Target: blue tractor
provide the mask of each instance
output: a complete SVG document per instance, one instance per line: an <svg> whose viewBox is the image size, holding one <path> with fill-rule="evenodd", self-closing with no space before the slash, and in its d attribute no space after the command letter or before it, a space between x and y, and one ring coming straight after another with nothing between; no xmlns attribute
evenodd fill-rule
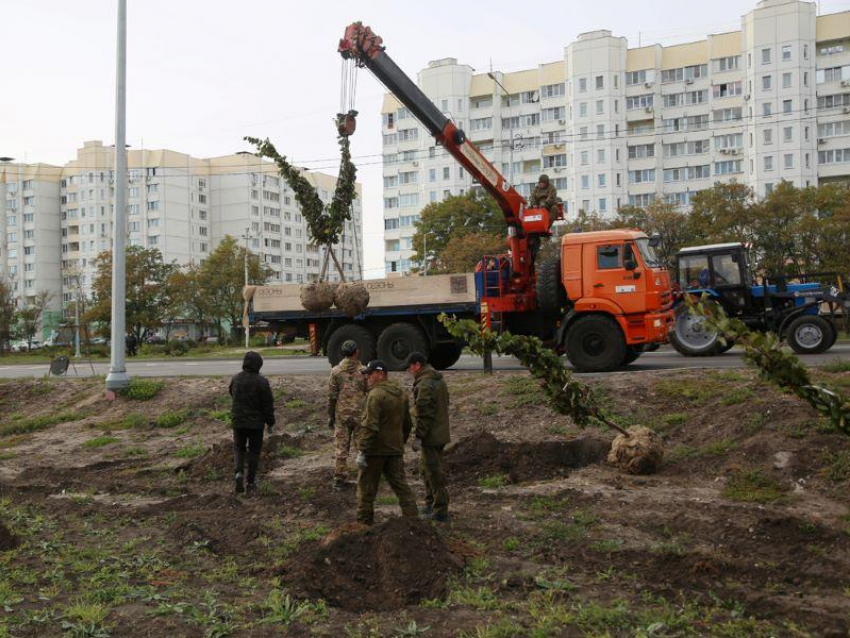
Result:
<svg viewBox="0 0 850 638"><path fill-rule="evenodd" d="M846 278L834 273L817 273L806 275L764 277L759 284L750 271L747 248L739 242L684 248L677 253L674 274L680 298L687 294L698 295L705 293L731 317L740 319L752 329L764 332L770 331L780 335L797 354L817 354L828 350L837 340L840 319L847 330L850 311L850 297L845 287ZM676 310L675 331L670 333L670 341L677 351L686 356L710 356L723 353L735 344L719 340L717 333L707 328L701 317L693 314L681 300Z"/></svg>

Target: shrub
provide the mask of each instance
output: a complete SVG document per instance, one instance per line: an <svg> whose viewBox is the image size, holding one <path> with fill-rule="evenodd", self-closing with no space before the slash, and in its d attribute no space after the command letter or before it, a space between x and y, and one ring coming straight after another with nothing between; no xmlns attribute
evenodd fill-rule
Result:
<svg viewBox="0 0 850 638"><path fill-rule="evenodd" d="M146 401L155 397L166 384L162 381L148 379L136 378L132 378L129 384L121 393L130 400Z"/></svg>
<svg viewBox="0 0 850 638"><path fill-rule="evenodd" d="M188 410L182 410L174 412L166 412L157 417L153 421L153 425L158 428L170 428L175 427L181 424L190 416L191 412Z"/></svg>

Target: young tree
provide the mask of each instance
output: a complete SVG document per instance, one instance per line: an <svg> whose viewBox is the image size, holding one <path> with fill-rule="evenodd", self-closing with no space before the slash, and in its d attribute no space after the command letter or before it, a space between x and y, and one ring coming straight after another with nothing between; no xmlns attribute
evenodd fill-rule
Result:
<svg viewBox="0 0 850 638"><path fill-rule="evenodd" d="M506 236L506 229L503 213L489 195L476 191L471 191L463 196L451 196L440 202L430 203L422 209L420 219L416 226L416 232L413 238L413 247L415 251L412 260L420 263L424 261L426 247L434 262L439 263L443 252L451 240L474 234Z"/></svg>
<svg viewBox="0 0 850 638"><path fill-rule="evenodd" d="M0 356L6 351L13 336L15 319L15 303L12 294L11 288L0 280Z"/></svg>
<svg viewBox="0 0 850 638"><path fill-rule="evenodd" d="M246 248L240 246L235 238L227 235L218 246L201 265L198 272L204 295L203 305L208 313L209 321L216 325L219 339L223 338L222 330L223 324L226 320L230 325L232 336L236 336L240 329L243 312L244 261ZM250 285L263 285L269 277L269 270L260 262L259 255L248 252L248 272Z"/></svg>
<svg viewBox="0 0 850 638"><path fill-rule="evenodd" d="M20 334L27 342L28 350L32 348L32 343L39 329L42 317L47 305L53 297L52 293L48 291L40 291L35 296L33 301L17 312L17 320Z"/></svg>
<svg viewBox="0 0 850 638"><path fill-rule="evenodd" d="M441 253L433 266L429 265L429 272L446 274L453 273L463 273L473 271L484 255L490 255L504 253L506 249L504 237L498 234L490 234L479 232L452 238Z"/></svg>
<svg viewBox="0 0 850 638"><path fill-rule="evenodd" d="M658 234L661 238L661 242L656 251L661 262L666 267L671 267L676 254L682 247L692 244L696 241L688 214L677 209L676 205L666 202L660 198L656 198L644 209L631 206L620 208L616 217L613 221L613 227L626 228L636 228L642 230L649 235Z"/></svg>
<svg viewBox="0 0 850 638"><path fill-rule="evenodd" d="M173 273L170 280L170 284L174 291L174 315L189 319L193 323L201 329L202 334L207 334L207 327L210 321L210 314L209 301L206 289L201 266L194 264L190 264L183 268Z"/></svg>
<svg viewBox="0 0 850 638"><path fill-rule="evenodd" d="M132 246L127 248L126 257L126 325L141 343L145 333L162 325L172 312L173 300L173 288L169 284L170 277L177 268L176 263L165 263L159 250ZM97 273L93 285L93 300L83 319L86 322L97 322L106 327L111 326L112 272L112 253L108 251L100 254L96 262Z"/></svg>
<svg viewBox="0 0 850 638"><path fill-rule="evenodd" d="M754 193L748 186L735 182L723 183L717 182L713 187L699 192L693 197L690 218L691 230L697 243L702 244L729 242L736 242L752 243L753 238L751 210L755 202Z"/></svg>

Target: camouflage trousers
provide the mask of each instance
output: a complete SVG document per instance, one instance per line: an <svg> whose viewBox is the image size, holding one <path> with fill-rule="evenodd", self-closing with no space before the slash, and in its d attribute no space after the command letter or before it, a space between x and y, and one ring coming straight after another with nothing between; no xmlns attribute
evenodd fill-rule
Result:
<svg viewBox="0 0 850 638"><path fill-rule="evenodd" d="M398 498L402 513L406 517L418 517L418 512L414 493L407 483L402 455L396 456L367 456L367 467L359 472L357 487L357 521L369 525L374 522L374 503L378 490L381 476L384 477Z"/></svg>
<svg viewBox="0 0 850 638"><path fill-rule="evenodd" d="M444 446L427 446L423 445L421 450L420 465L426 489L425 504L436 514L448 514L449 497L443 458Z"/></svg>
<svg viewBox="0 0 850 638"><path fill-rule="evenodd" d="M334 449L335 459L334 482L345 482L348 476L348 461L351 444L354 433L358 425L357 420L353 419L336 421L334 431Z"/></svg>

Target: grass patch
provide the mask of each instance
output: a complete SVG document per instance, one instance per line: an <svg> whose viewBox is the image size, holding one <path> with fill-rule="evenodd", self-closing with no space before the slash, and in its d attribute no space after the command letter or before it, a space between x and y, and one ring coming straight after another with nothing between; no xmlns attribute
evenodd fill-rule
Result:
<svg viewBox="0 0 850 638"><path fill-rule="evenodd" d="M824 371L832 373L837 373L850 372L850 361L834 360L822 366L821 369Z"/></svg>
<svg viewBox="0 0 850 638"><path fill-rule="evenodd" d="M148 456L148 452L145 448L139 447L131 447L123 452L123 456L126 458L144 458Z"/></svg>
<svg viewBox="0 0 850 638"><path fill-rule="evenodd" d="M133 413L123 417L123 418L93 425L96 428L107 431L138 429L148 426L148 419L145 415L138 413Z"/></svg>
<svg viewBox="0 0 850 638"><path fill-rule="evenodd" d="M204 445L198 444L189 445L182 448L175 453L175 457L186 459L193 459L205 453L207 448Z"/></svg>
<svg viewBox="0 0 850 638"><path fill-rule="evenodd" d="M722 495L727 499L743 502L772 503L779 501L785 497L785 491L779 483L763 474L760 470L752 470L752 471L736 473L730 478L723 490Z"/></svg>
<svg viewBox="0 0 850 638"><path fill-rule="evenodd" d="M132 378L128 386L121 391L122 395L129 399L139 401L147 401L157 396L165 385L163 381L139 378Z"/></svg>
<svg viewBox="0 0 850 638"><path fill-rule="evenodd" d="M302 456L306 453L299 448L293 446L285 445L280 445L275 452L275 456L282 458L297 458Z"/></svg>
<svg viewBox="0 0 850 638"><path fill-rule="evenodd" d="M685 413L670 413L662 416L661 421L667 426L675 426L684 424L688 420L688 415Z"/></svg>
<svg viewBox="0 0 850 638"><path fill-rule="evenodd" d="M752 389L745 387L738 387L727 390L724 394L722 401L723 405L729 406L744 403L749 400L754 396Z"/></svg>
<svg viewBox="0 0 850 638"><path fill-rule="evenodd" d="M9 422L0 425L0 436L7 436L25 434L39 431L58 424L76 421L85 418L84 414L68 412L55 415L47 415L25 419L23 418L13 419Z"/></svg>
<svg viewBox="0 0 850 638"><path fill-rule="evenodd" d="M706 454L717 456L722 456L737 448L738 444L734 441L730 439L723 439L704 446L702 449Z"/></svg>
<svg viewBox="0 0 850 638"><path fill-rule="evenodd" d="M293 398L286 402L283 407L288 409L292 409L305 407L309 405L307 402L299 398Z"/></svg>
<svg viewBox="0 0 850 638"><path fill-rule="evenodd" d="M850 450L842 450L833 456L832 454L826 455L823 460L829 465L822 471L827 479L834 483L841 483L850 480Z"/></svg>
<svg viewBox="0 0 850 638"><path fill-rule="evenodd" d="M520 539L514 537L510 537L503 540L503 548L507 551L514 551L520 547L521 543Z"/></svg>
<svg viewBox="0 0 850 638"><path fill-rule="evenodd" d="M546 399L545 395L537 381L531 377L521 376L512 376L505 379L500 392L504 395L515 397L510 407L517 408L529 405L535 405L544 403Z"/></svg>
<svg viewBox="0 0 850 638"><path fill-rule="evenodd" d="M502 474L492 475L494 476L483 477L478 480L479 486L486 489L497 489L505 487L507 485L508 479L507 475Z"/></svg>
<svg viewBox="0 0 850 638"><path fill-rule="evenodd" d="M496 416L499 412L499 406L496 404L477 404L476 409L481 416Z"/></svg>
<svg viewBox="0 0 850 638"><path fill-rule="evenodd" d="M179 411L168 411L155 418L153 422L154 427L159 428L172 428L180 425L190 416L191 412L188 410L181 410Z"/></svg>
<svg viewBox="0 0 850 638"><path fill-rule="evenodd" d="M220 410L212 410L207 413L209 417L215 420L220 421L229 425L231 424L231 413L230 409L224 409Z"/></svg>
<svg viewBox="0 0 850 638"><path fill-rule="evenodd" d="M81 447L88 449L93 449L103 447L120 441L120 439L111 436L103 435L88 440L83 443Z"/></svg>
<svg viewBox="0 0 850 638"><path fill-rule="evenodd" d="M622 547L624 541L617 539L610 539L608 540L602 540L592 543L589 547L593 550L602 553L613 553L619 551Z"/></svg>
<svg viewBox="0 0 850 638"><path fill-rule="evenodd" d="M382 495L377 497L376 502L378 505L382 505L386 506L395 505L399 503L397 496L393 495Z"/></svg>

